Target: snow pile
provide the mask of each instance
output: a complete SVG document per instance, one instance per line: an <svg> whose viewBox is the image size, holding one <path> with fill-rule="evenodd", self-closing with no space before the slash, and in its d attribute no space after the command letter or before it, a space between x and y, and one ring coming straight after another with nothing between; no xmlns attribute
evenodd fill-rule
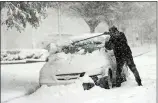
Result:
<svg viewBox="0 0 158 103"><path fill-rule="evenodd" d="M39 72L42 67L45 63L46 62L39 62L37 63L33 63L19 64L9 65L11 64L5 65L1 65L1 102L12 100L13 98L17 98L24 95L29 94L35 91L39 85Z"/></svg>
<svg viewBox="0 0 158 103"><path fill-rule="evenodd" d="M91 77L88 76L90 75L85 74L84 76L79 79L83 82L81 83L94 83L94 82Z"/></svg>
<svg viewBox="0 0 158 103"><path fill-rule="evenodd" d="M10 61L25 60L33 59L37 60L41 60L45 61L47 58L49 54L47 50L43 49L17 49L13 50L2 50L1 57L1 61Z"/></svg>

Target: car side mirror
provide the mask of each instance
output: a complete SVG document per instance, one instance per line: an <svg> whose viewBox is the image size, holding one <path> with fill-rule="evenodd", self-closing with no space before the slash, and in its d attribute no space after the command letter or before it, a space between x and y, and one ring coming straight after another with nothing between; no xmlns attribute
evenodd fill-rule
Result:
<svg viewBox="0 0 158 103"><path fill-rule="evenodd" d="M85 74L85 72L84 72L80 74L80 77L83 77Z"/></svg>

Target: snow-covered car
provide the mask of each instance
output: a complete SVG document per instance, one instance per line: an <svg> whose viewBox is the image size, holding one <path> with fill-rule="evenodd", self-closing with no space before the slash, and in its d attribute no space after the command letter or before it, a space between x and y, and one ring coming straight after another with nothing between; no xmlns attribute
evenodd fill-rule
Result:
<svg viewBox="0 0 158 103"><path fill-rule="evenodd" d="M105 38L104 36L104 38L96 39L96 38L89 41L80 42L80 43L74 45L70 45L66 47L63 46L62 51L54 54L51 54L48 61L43 67L40 72L40 76L39 81L40 85L46 85L50 86L55 85L66 85L72 83L73 83L78 79L84 76L85 74L92 78L96 83L96 78L108 77L107 78L107 82L108 80L109 85L115 82L116 72L116 65L115 58L112 51L107 52L103 47L104 46Z"/></svg>

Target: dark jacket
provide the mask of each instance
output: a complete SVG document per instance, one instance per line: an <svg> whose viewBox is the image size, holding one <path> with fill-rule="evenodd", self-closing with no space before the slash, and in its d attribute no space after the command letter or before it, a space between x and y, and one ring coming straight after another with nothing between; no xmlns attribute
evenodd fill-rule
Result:
<svg viewBox="0 0 158 103"><path fill-rule="evenodd" d="M119 32L118 34L112 34L111 33L110 38L108 42L105 42L105 48L109 50L113 50L116 58L119 57L120 58L126 56L124 57L128 57L130 55L131 57L132 53L130 47L128 45L127 40L123 32Z"/></svg>

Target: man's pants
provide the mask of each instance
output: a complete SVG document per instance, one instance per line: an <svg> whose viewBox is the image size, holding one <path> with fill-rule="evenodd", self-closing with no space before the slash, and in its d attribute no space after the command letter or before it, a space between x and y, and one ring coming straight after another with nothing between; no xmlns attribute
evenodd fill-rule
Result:
<svg viewBox="0 0 158 103"><path fill-rule="evenodd" d="M125 63L126 63L129 68L133 73L135 77L135 79L139 86L143 84L141 84L141 80L139 74L139 73L134 63L132 55L129 56L128 54L128 57L124 56L125 57L116 57L117 66L116 77L116 86L121 86L122 76L121 75L122 69Z"/></svg>

